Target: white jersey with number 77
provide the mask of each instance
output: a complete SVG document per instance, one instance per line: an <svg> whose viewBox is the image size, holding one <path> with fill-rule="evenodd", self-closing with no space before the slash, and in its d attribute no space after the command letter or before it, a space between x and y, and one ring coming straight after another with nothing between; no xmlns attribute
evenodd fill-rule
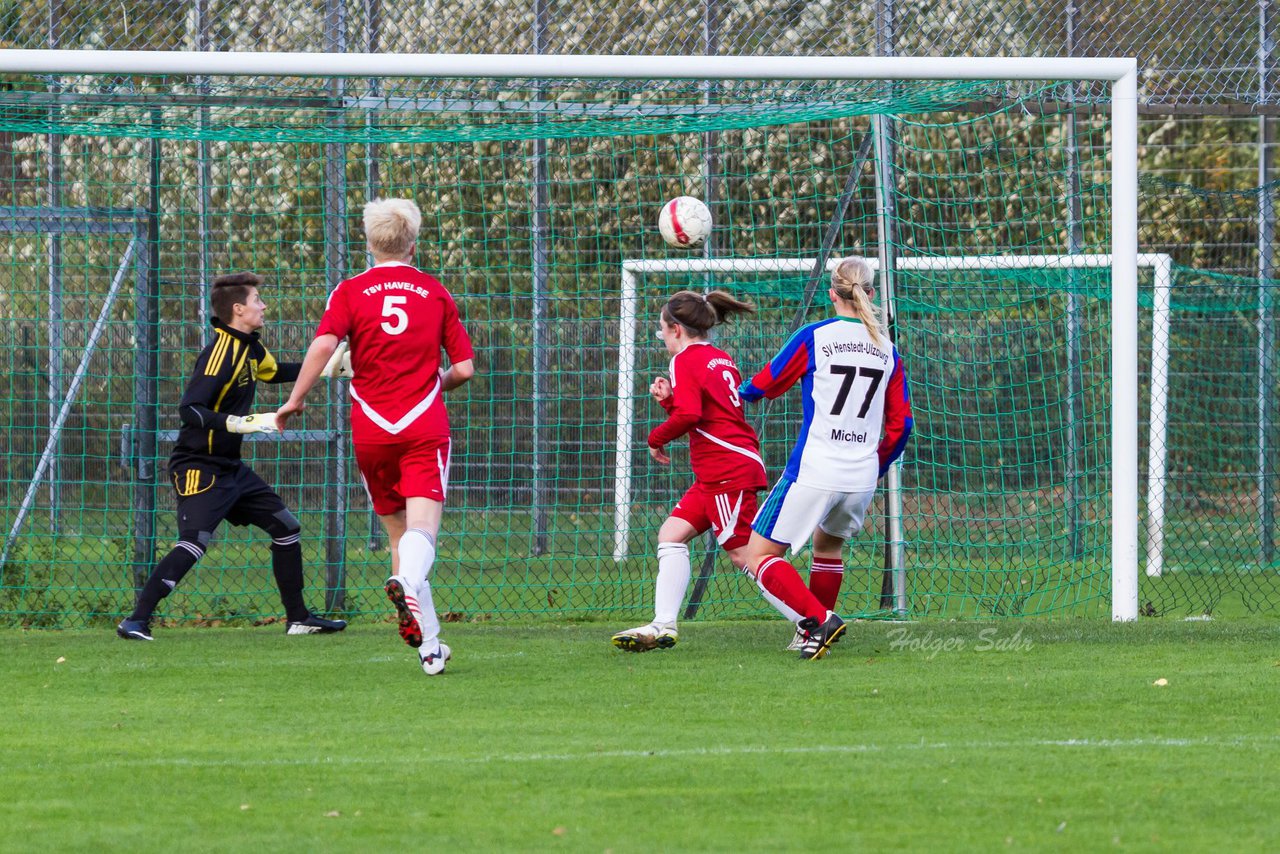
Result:
<svg viewBox="0 0 1280 854"><path fill-rule="evenodd" d="M740 396L747 401L778 397L798 381L802 388L803 423L783 476L801 484L840 493L874 489L879 478L902 452L913 425L908 386L900 356L894 346L882 337L878 343L864 324L855 319L837 316L801 327L767 365L740 389Z"/></svg>

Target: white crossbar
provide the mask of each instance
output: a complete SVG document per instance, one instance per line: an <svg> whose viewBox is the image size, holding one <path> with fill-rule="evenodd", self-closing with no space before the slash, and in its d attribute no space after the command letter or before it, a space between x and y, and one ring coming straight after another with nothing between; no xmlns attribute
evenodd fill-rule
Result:
<svg viewBox="0 0 1280 854"><path fill-rule="evenodd" d="M0 49L0 73L238 76L253 75L312 77L501 78L713 79L1024 80L1090 80L1117 81L1136 72L1136 60L1129 58L836 57L531 55L525 54L370 54L366 53L105 51Z"/></svg>

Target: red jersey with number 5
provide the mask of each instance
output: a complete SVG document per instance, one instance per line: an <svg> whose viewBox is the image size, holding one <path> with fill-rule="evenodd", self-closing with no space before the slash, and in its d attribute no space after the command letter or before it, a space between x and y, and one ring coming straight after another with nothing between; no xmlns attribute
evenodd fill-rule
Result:
<svg viewBox="0 0 1280 854"><path fill-rule="evenodd" d="M738 393L741 372L728 354L707 342L694 342L672 358L669 371L673 394L661 403L668 414L667 420L652 430L647 438L649 447L660 448L687 432L690 437L690 457L696 480L715 490L760 489L766 485L766 476L757 435L745 419Z"/></svg>
<svg viewBox="0 0 1280 854"><path fill-rule="evenodd" d="M351 382L353 441L359 444L387 444L411 439L448 437L449 427L439 380L442 348L452 364L473 358L472 346L451 294L434 277L406 264L381 264L342 282L331 293L316 335L331 334L348 340L354 377Z"/></svg>

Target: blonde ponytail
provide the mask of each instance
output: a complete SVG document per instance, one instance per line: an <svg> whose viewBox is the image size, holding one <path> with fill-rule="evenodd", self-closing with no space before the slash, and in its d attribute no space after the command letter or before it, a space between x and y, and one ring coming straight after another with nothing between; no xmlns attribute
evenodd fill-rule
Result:
<svg viewBox="0 0 1280 854"><path fill-rule="evenodd" d="M851 304L855 315L866 327L873 341L878 345L883 345L888 336L881 308L874 301L875 296L874 273L866 260L858 256L850 256L843 259L831 273L832 288L840 299Z"/></svg>

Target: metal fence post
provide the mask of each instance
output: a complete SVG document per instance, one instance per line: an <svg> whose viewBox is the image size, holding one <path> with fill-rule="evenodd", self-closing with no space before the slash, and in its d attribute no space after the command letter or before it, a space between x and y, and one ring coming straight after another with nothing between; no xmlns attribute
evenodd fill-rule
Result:
<svg viewBox="0 0 1280 854"><path fill-rule="evenodd" d="M49 232L47 248L47 271L49 324L47 366L47 401L48 423L53 424L60 410L64 393L63 372L63 230L60 222L63 206L62 187L63 181L62 136L54 131L47 135L48 154L47 171L47 202L60 226ZM55 447L47 476L49 504L50 532L55 535L59 532L62 476L60 441ZM50 48L59 48L63 6L61 0L49 0L47 42ZM62 110L56 104L49 107L49 125L57 128ZM48 85L49 91L56 95L60 89L58 78L52 78Z"/></svg>
<svg viewBox="0 0 1280 854"><path fill-rule="evenodd" d="M341 401L332 410L331 427L324 481L326 582L325 587L325 605L328 612L341 611L346 607L345 549L347 499L346 495L347 439L347 410ZM346 162L347 148L345 143L325 142L324 147L324 186L323 191L326 281L330 291L346 276L347 264L346 226L347 202ZM346 52L346 12L343 0L325 0L325 49L334 52ZM345 79L335 77L330 85L335 108L341 107L345 92ZM330 391L331 405L340 394L335 384ZM340 109L335 110L337 124L342 122Z"/></svg>
<svg viewBox="0 0 1280 854"><path fill-rule="evenodd" d="M881 302L884 308L891 341L897 342L896 303L895 298L897 245L895 204L896 200L895 139L890 117L878 113L872 117L875 144L879 274L881 282ZM880 600L882 608L891 608L900 615L907 612L906 586L902 518L904 512L900 465L890 466L885 479L885 517L884 568ZM896 10L894 0L876 0L876 54L882 56L895 56Z"/></svg>
<svg viewBox="0 0 1280 854"><path fill-rule="evenodd" d="M365 112L364 118L367 136L365 146L365 202L371 201L378 197L381 180L378 158L380 149L373 138L377 125L377 116L371 105ZM381 50L382 0L364 0L365 30L365 53L375 53ZM384 541L384 532L376 512L370 504L367 521L369 530L365 548L371 553L381 549ZM381 84L377 78L368 78L367 94L370 99L376 98L381 92ZM338 405L345 407L346 400L339 394ZM372 258L368 255L368 261L372 266Z"/></svg>
<svg viewBox="0 0 1280 854"><path fill-rule="evenodd" d="M209 325L209 283L211 279L211 201L212 167L210 159L210 143L202 137L197 142L197 202L198 260L197 267L199 304L198 315L201 336L206 335ZM196 51L208 51L212 46L209 29L209 0L195 0ZM199 125L202 130L208 129L210 122L210 110L202 105L199 111ZM197 90L206 97L210 91L209 78L203 76L197 79Z"/></svg>
<svg viewBox="0 0 1280 854"><path fill-rule="evenodd" d="M713 224L719 192L718 131L708 131L703 134L702 166L703 200L713 213ZM685 619L693 619L700 607L715 569L715 562L719 551L714 532L709 530L703 538L705 553L684 614ZM703 54L709 56L717 55L719 51L719 0L704 0L703 17ZM703 257L709 259L716 257L718 246L716 239L716 231L714 227L703 244ZM715 81L706 80L701 83L703 91L703 104L709 104L714 93ZM710 291L714 283L714 273L707 272L704 279L704 291Z"/></svg>
<svg viewBox="0 0 1280 854"><path fill-rule="evenodd" d="M1274 285L1275 272L1273 239L1275 228L1274 200L1268 183L1271 179L1275 131L1275 120L1264 114L1258 117L1258 235L1258 362L1257 409L1258 421L1257 454L1258 466L1259 562L1265 566L1271 564L1275 556L1275 530L1274 493L1271 435L1275 420L1275 360L1277 339ZM1269 31L1270 0L1258 0L1258 46L1259 104L1268 104L1271 96L1269 69L1271 50Z"/></svg>
<svg viewBox="0 0 1280 854"><path fill-rule="evenodd" d="M159 287L160 248L159 222L161 207L160 190L162 143L160 135L162 117L159 110L153 110L148 176L149 194L146 223L146 252L138 252L137 293L135 312L134 411L132 432L135 467L132 581L135 588L140 588L150 573L155 559L156 461L158 438L158 381Z"/></svg>
<svg viewBox="0 0 1280 854"><path fill-rule="evenodd" d="M1082 413L1081 299L1078 291L1082 272L1073 266L1068 274L1065 327L1067 367L1065 405L1066 438L1064 450L1064 466L1066 525L1068 534L1067 555L1069 560L1079 559L1083 551L1081 521L1081 487L1078 463L1079 447L1079 419ZM1077 119L1075 111L1075 84L1070 85L1065 131L1067 242L1067 254L1080 254L1083 250L1083 221ZM1067 3L1066 41L1067 56L1074 56L1076 49L1076 7L1073 0Z"/></svg>
<svg viewBox="0 0 1280 854"><path fill-rule="evenodd" d="M549 367L548 297L547 292L549 276L549 168L546 139L539 137L533 140L532 169L532 319L533 329L532 352L532 446L531 496L533 541L532 554L539 557L549 551L548 532L547 467L548 445L545 434L549 412L546 383ZM546 0L533 0L532 50L535 56L544 53L549 10ZM544 88L539 83L535 86L534 99L541 100L544 96Z"/></svg>

